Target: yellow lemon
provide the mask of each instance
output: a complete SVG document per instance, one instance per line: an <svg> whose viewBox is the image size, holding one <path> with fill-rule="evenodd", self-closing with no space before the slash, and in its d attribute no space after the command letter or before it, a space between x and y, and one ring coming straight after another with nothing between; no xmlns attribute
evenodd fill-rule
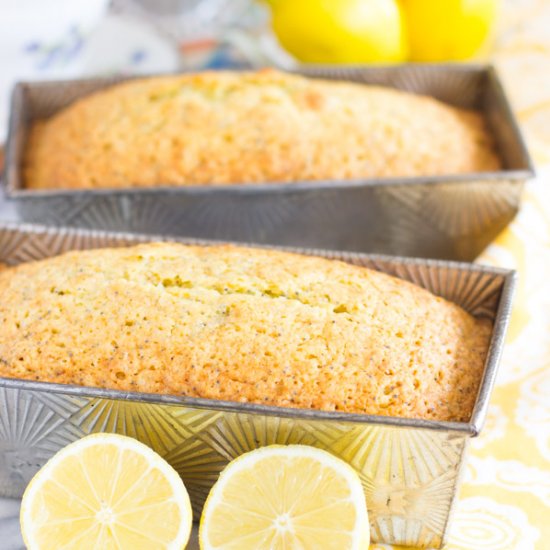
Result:
<svg viewBox="0 0 550 550"><path fill-rule="evenodd" d="M402 0L402 5L406 16L409 41L409 50L411 61L421 61L465 60L474 56L482 51L489 42L497 14L498 0Z"/></svg>
<svg viewBox="0 0 550 550"><path fill-rule="evenodd" d="M401 9L398 2L394 0L271 0L273 28L282 46L299 60L304 62L325 63L399 62L406 58L406 38Z"/></svg>
<svg viewBox="0 0 550 550"><path fill-rule="evenodd" d="M113 434L94 434L67 446L52 457L31 481L23 496L20 519L24 542L29 550L55 550L62 548L68 550L146 548L179 550L185 548L189 538L192 522L192 513L188 494L177 472L163 459L147 446L131 438Z"/></svg>
<svg viewBox="0 0 550 550"><path fill-rule="evenodd" d="M364 493L358 474L345 462L324 451L312 447L299 445L279 446L274 445L258 449L245 454L231 462L222 473L208 496L202 515L199 533L201 550L272 550L321 548L327 550L365 550L369 544L369 523Z"/></svg>

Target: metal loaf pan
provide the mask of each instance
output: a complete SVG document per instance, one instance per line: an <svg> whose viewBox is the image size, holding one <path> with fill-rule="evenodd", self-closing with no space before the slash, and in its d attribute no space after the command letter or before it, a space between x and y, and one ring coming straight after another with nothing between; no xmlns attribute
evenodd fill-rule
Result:
<svg viewBox="0 0 550 550"><path fill-rule="evenodd" d="M483 110L495 138L505 167L501 171L464 175L379 179L214 186L164 187L116 190L24 190L22 178L22 164L28 127L34 119L47 117L81 97L118 82L120 78L40 83L21 83L16 86L12 98L4 180L7 197L13 200L23 221L88 228L177 235L192 237L331 249L395 254L448 259L472 260L511 221L518 209L523 183L533 175L532 165L495 70L491 66L409 64L389 67L317 67L298 71L306 75L384 85L433 96L450 104Z"/></svg>
<svg viewBox="0 0 550 550"><path fill-rule="evenodd" d="M227 462L250 449L271 444L307 444L325 449L347 461L359 472L368 499L372 541L437 548L444 544L469 439L478 434L483 424L497 369L509 317L515 277L514 272L471 264L337 252L295 249L300 252L333 258L377 269L416 283L460 305L477 316L487 316L495 322L483 376L473 414L468 423L447 422L273 407L171 395L144 394L4 378L0 378L0 495L20 496L32 475L61 447L91 432L117 432L137 438L153 448L173 465L185 481L197 517L208 491ZM49 257L70 250L124 245L161 238L74 229L59 229L28 225L2 225L0 229L0 261L9 264Z"/></svg>

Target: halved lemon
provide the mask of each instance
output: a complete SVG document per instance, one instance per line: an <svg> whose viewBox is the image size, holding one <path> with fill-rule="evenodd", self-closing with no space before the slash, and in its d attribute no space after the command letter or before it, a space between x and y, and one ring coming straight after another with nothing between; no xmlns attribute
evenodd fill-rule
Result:
<svg viewBox="0 0 550 550"><path fill-rule="evenodd" d="M119 435L102 433L88 436L66 447L53 456L31 481L23 496L20 519L24 542L29 550L72 549L84 550L89 549L183 549L188 541L192 524L192 513L188 493L179 475L168 463L150 448L134 439Z"/></svg>
<svg viewBox="0 0 550 550"><path fill-rule="evenodd" d="M369 548L369 525L365 497L358 474L348 464L326 452L309 446L292 445L263 447L245 454L232 461L221 474L208 497L202 514L199 535L201 550L260 550L299 549L348 550Z"/></svg>

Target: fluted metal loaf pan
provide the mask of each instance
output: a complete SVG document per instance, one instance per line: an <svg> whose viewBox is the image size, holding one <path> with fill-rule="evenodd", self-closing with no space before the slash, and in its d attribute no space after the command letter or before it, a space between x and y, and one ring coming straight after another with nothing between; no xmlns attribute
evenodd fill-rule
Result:
<svg viewBox="0 0 550 550"><path fill-rule="evenodd" d="M209 489L227 462L248 450L271 444L307 444L325 449L351 464L359 473L366 492L373 541L437 548L444 544L469 439L481 431L496 373L509 317L515 276L513 272L484 266L441 261L299 249L295 251L333 258L377 269L413 282L462 306L473 314L492 318L494 326L484 372L472 417L468 423L408 419L380 416L293 409L180 396L137 393L12 379L0 377L0 495L19 497L32 476L58 449L79 438L93 432L115 432L135 437L153 448L179 472L188 488L197 518ZM0 261L9 264L45 258L70 250L126 245L158 238L83 230L6 225L0 227Z"/></svg>
<svg viewBox="0 0 550 550"><path fill-rule="evenodd" d="M305 69L299 72L312 76L384 85L431 96L453 105L480 109L485 115L496 140L504 166L502 171L463 175L378 179L213 186L166 187L102 190L24 190L22 178L22 162L29 125L37 118L48 117L77 99L122 80L118 78L42 83L21 83L16 86L12 98L4 180L7 196L14 202L23 221L88 228L177 235L258 243L395 254L451 259L472 260L511 221L518 209L523 183L533 175L531 162L495 70L489 66L408 64L388 67L326 67Z"/></svg>

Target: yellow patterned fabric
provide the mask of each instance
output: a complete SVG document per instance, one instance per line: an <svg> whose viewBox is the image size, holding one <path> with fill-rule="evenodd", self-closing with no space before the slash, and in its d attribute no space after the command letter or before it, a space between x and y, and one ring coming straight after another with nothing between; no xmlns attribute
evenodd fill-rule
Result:
<svg viewBox="0 0 550 550"><path fill-rule="evenodd" d="M503 4L502 29L495 47L492 60L498 68L521 124L537 169L537 178L526 186L519 215L479 259L480 263L513 268L520 274L511 323L496 387L492 398L487 421L481 436L472 440L463 484L453 517L450 538L445 550L546 550L550 548L550 2L546 0L509 0ZM373 544L371 550L389 550L392 546Z"/></svg>

